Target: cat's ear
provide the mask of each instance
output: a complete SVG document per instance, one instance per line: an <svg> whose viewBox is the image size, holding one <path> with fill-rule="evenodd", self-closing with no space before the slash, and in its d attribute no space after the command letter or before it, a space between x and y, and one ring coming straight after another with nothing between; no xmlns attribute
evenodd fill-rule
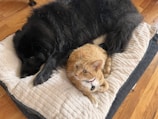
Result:
<svg viewBox="0 0 158 119"><path fill-rule="evenodd" d="M92 63L93 68L97 71L100 69L101 69L101 68L103 61L101 60L97 60Z"/></svg>

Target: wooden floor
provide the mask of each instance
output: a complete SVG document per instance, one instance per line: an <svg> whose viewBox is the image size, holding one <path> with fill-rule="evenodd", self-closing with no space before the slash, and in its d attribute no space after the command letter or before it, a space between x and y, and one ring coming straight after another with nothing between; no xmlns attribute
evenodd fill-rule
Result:
<svg viewBox="0 0 158 119"><path fill-rule="evenodd" d="M138 82L134 90L130 92L128 96L126 98L113 118L114 119L158 119L158 66L158 54L157 54ZM4 39L7 36L13 33L18 29L24 24L26 20L26 16L28 16L31 10L31 9L27 4L27 0L0 0L0 40ZM0 85L0 119L25 119L25 117L11 100L7 94ZM158 21L158 1L156 0L133 0L133 2L144 17L144 21L148 22L146 23L152 24L156 21ZM36 0L38 2L38 6L48 2L48 0Z"/></svg>

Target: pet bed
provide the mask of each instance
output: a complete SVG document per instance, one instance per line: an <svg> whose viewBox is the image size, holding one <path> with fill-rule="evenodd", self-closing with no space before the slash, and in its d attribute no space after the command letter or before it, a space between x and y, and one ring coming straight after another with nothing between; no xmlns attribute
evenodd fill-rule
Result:
<svg viewBox="0 0 158 119"><path fill-rule="evenodd" d="M117 53L113 55L112 60L112 70L111 74L107 79L109 84L109 88L105 93L101 93L95 94L98 101L98 107L95 107L86 96L85 96L72 85L67 78L65 72L65 68L60 68L53 74L49 80L42 84L37 86L33 86L33 80L35 75L20 79L19 76L20 65L20 61L17 57L14 50L12 42L13 34L9 36L0 42L0 60L1 58L0 67L0 83L9 94L12 99L29 119L91 119L103 119L105 118L110 119L113 115L129 91L139 78L147 66L154 56L158 48L156 41L157 37L155 28L143 22L136 28L134 32L127 48L123 53ZM150 40L155 34L155 39ZM136 71L139 69L139 72Z"/></svg>

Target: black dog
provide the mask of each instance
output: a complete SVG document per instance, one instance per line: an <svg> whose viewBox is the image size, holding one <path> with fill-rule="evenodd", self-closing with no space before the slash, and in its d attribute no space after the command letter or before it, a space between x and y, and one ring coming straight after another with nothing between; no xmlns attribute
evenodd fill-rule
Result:
<svg viewBox="0 0 158 119"><path fill-rule="evenodd" d="M40 84L46 81L51 75L53 70L60 66L64 65L68 56L72 50L86 43L91 42L96 38L104 34L107 34L106 40L101 46L108 51L110 55L117 52L122 52L125 48L130 38L133 31L138 25L142 19L141 15L138 13L136 9L132 4L130 0L57 0L57 2L50 3L40 8L34 10L32 14L28 19L27 23L23 27L23 28L16 33L14 39L14 44L16 52L18 56L22 62L21 73L21 77L25 77L29 75L32 75L38 72L42 64L45 64L42 69L36 77L34 81L34 85Z"/></svg>

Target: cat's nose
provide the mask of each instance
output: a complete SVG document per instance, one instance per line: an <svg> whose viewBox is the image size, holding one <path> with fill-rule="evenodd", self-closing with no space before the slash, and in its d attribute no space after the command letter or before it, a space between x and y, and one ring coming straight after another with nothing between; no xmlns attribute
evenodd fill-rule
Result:
<svg viewBox="0 0 158 119"><path fill-rule="evenodd" d="M95 87L93 84L91 87L91 91L92 91L96 88Z"/></svg>
<svg viewBox="0 0 158 119"><path fill-rule="evenodd" d="M77 72L76 71L75 76L79 76L79 73Z"/></svg>

